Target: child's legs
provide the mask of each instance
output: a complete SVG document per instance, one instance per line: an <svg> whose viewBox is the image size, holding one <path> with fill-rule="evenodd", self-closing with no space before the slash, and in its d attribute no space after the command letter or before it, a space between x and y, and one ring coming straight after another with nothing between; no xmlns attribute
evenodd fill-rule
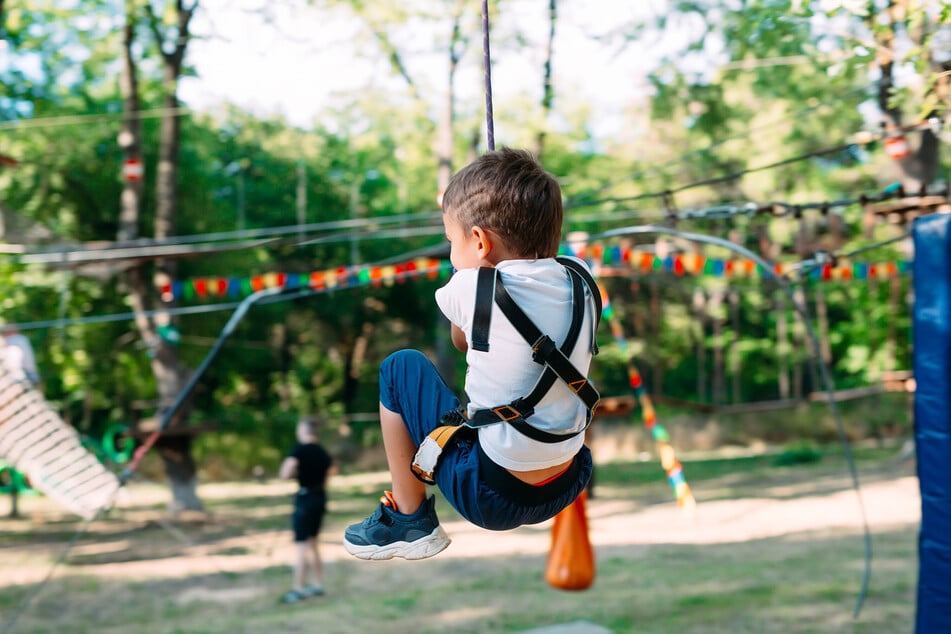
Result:
<svg viewBox="0 0 951 634"><path fill-rule="evenodd" d="M460 402L445 383L433 364L426 356L416 350L402 350L388 356L380 366L380 406L381 426L387 459L393 485L392 489L399 513L412 513L418 509L426 494L425 485L414 476L410 467L416 450L428 433L438 426L440 417L445 413L458 407Z"/></svg>
<svg viewBox="0 0 951 634"><path fill-rule="evenodd" d="M425 484L416 478L409 467L415 455L417 447L412 438L401 415L391 411L381 404L380 409L380 420L386 456L392 482L392 491L399 513L412 514L424 502L426 495Z"/></svg>
<svg viewBox="0 0 951 634"><path fill-rule="evenodd" d="M320 530L325 512L326 498L324 492L299 492L295 498L295 508L292 520L295 544L295 550L293 566L294 589L302 589L309 578L318 585L322 582L323 569L318 549L317 536Z"/></svg>
<svg viewBox="0 0 951 634"><path fill-rule="evenodd" d="M319 586L323 585L323 563L320 555L318 539L315 537L310 539L306 542L307 546L307 552L309 579L312 584Z"/></svg>
<svg viewBox="0 0 951 634"><path fill-rule="evenodd" d="M308 555L309 545L307 541L297 541L295 544L295 554L293 564L293 588L299 590L304 588L306 581L308 570Z"/></svg>

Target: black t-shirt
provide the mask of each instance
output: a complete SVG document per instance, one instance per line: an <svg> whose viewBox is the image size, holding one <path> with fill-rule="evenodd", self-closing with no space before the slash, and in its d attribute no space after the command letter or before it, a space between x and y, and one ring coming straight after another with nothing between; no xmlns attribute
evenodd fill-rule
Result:
<svg viewBox="0 0 951 634"><path fill-rule="evenodd" d="M310 443L296 445L290 455L298 460L297 479L300 487L315 491L324 489L327 472L332 464L332 459L328 452L319 444Z"/></svg>

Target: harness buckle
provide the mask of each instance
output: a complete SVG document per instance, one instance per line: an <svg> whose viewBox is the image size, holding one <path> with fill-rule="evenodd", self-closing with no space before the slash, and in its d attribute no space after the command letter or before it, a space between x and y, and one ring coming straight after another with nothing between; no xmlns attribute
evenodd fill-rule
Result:
<svg viewBox="0 0 951 634"><path fill-rule="evenodd" d="M510 405L503 405L491 409L502 421L507 422L523 417L523 414Z"/></svg>
<svg viewBox="0 0 951 634"><path fill-rule="evenodd" d="M546 335L541 335L532 345L532 359L537 363L544 364L553 351L556 349L556 344L551 338Z"/></svg>
<svg viewBox="0 0 951 634"><path fill-rule="evenodd" d="M587 379L585 378L576 381L567 383L570 389L576 394L580 393L580 392L588 383Z"/></svg>
<svg viewBox="0 0 951 634"><path fill-rule="evenodd" d="M444 449L456 433L461 429L463 425L443 425L435 428L427 435L417 449L411 464L411 470L417 479L428 485L435 485L434 474Z"/></svg>
<svg viewBox="0 0 951 634"><path fill-rule="evenodd" d="M434 472L443 449L433 438L427 436L420 445L411 464L411 469L413 473L419 480L428 485L435 485Z"/></svg>

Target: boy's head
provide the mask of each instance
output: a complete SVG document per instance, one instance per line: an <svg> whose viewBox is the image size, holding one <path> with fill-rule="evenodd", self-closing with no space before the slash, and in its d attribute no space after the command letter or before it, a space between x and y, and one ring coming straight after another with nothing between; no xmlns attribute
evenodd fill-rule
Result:
<svg viewBox="0 0 951 634"><path fill-rule="evenodd" d="M303 444L315 442L317 438L318 421L312 417L306 417L299 420L296 429L297 441Z"/></svg>
<svg viewBox="0 0 951 634"><path fill-rule="evenodd" d="M504 148L488 152L465 167L453 176L442 198L442 203L447 231L454 250L458 247L450 230L454 228L460 241L473 239L473 229L478 228L487 233L503 255L515 259L533 259L553 257L557 254L562 232L563 212L560 187L554 177L543 169L528 151ZM473 263L461 261L468 266L460 266L453 260L455 268L469 268ZM497 257L493 262L506 257Z"/></svg>

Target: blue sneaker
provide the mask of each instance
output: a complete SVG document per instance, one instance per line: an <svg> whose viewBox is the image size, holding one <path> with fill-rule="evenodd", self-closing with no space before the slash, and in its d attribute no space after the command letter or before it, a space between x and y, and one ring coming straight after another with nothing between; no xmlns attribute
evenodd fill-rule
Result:
<svg viewBox="0 0 951 634"><path fill-rule="evenodd" d="M381 499L381 504L375 512L362 522L351 525L346 529L343 543L347 552L358 558L368 560L384 560L399 557L410 560L422 559L434 556L446 548L451 541L438 522L435 511L435 499L432 495L411 515L402 514L395 510L391 492L387 491Z"/></svg>

